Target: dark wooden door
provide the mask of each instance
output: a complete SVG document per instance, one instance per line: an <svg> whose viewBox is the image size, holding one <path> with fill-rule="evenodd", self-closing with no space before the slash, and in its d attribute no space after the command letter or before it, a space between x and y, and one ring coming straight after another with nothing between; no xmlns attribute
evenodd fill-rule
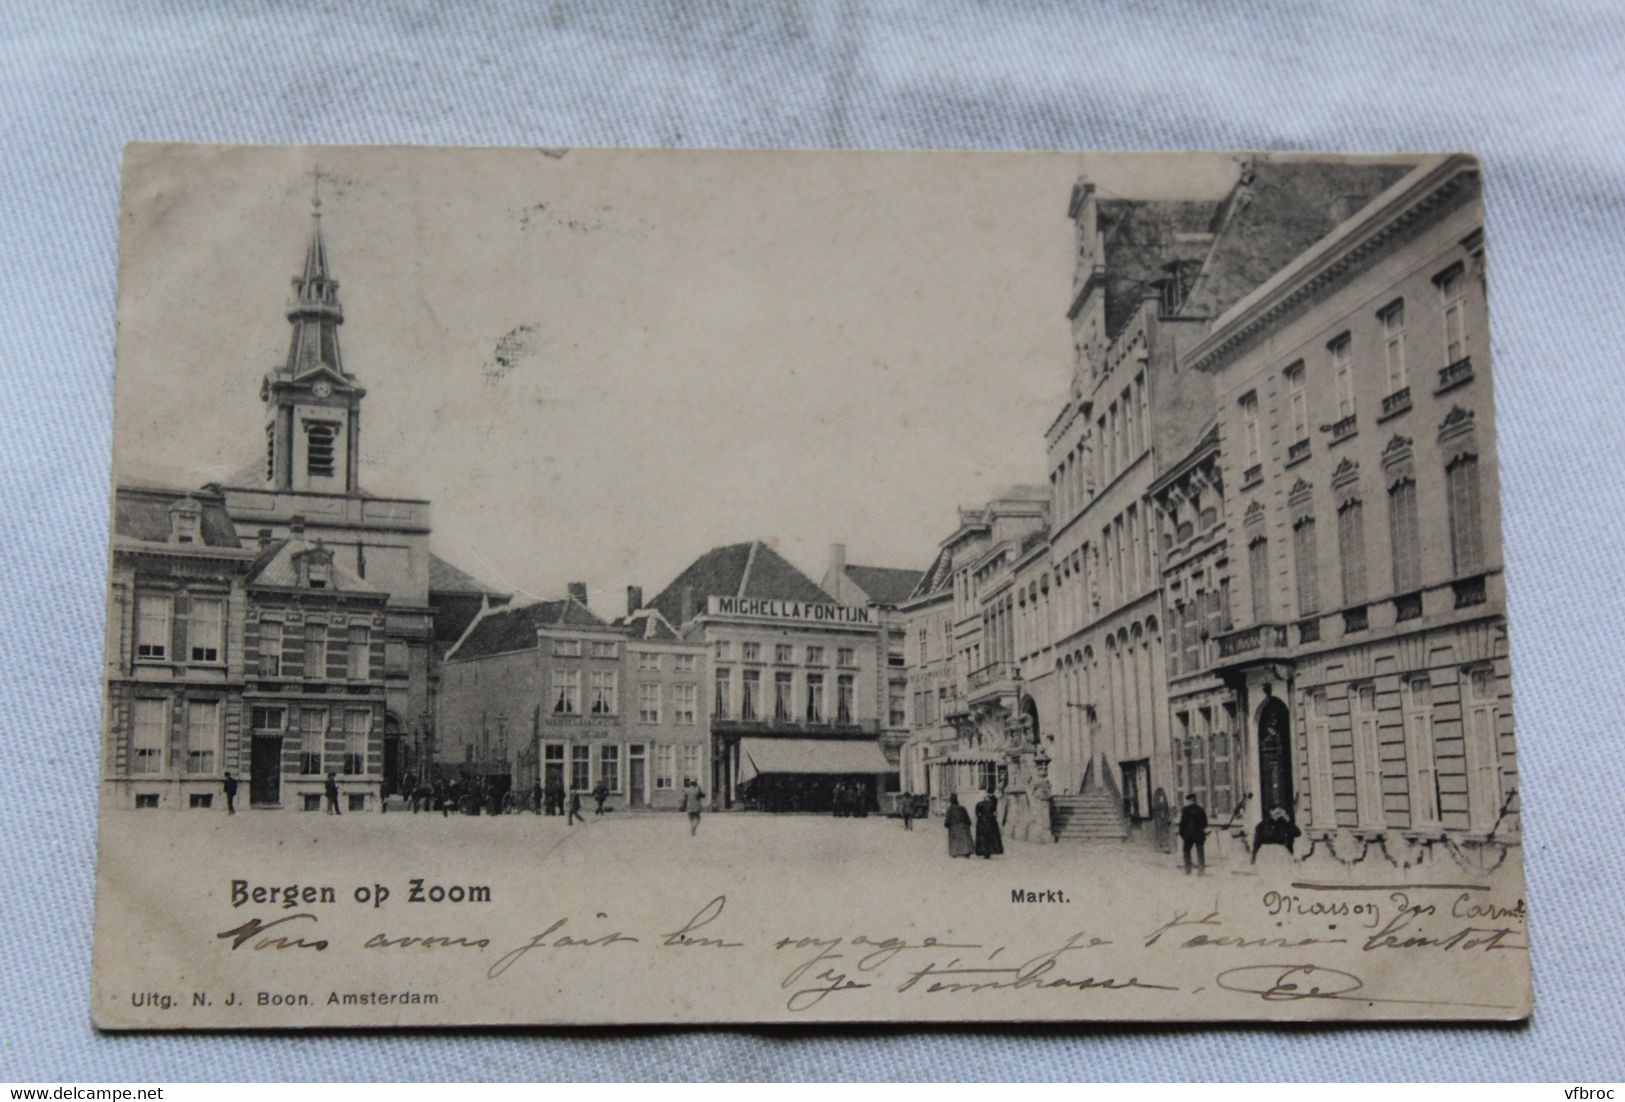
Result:
<svg viewBox="0 0 1625 1102"><path fill-rule="evenodd" d="M1258 745L1261 800L1259 810L1262 817L1268 818L1274 808L1282 808L1290 818L1295 818L1293 795L1291 752L1288 709L1279 698L1272 696L1267 698L1260 710L1258 725Z"/></svg>
<svg viewBox="0 0 1625 1102"><path fill-rule="evenodd" d="M273 806L280 803L282 738L278 736L255 736L252 740L250 784L250 806Z"/></svg>
<svg viewBox="0 0 1625 1102"><path fill-rule="evenodd" d="M632 745L630 749L628 761L628 798L629 806L635 808L645 806L645 760L644 747L640 745Z"/></svg>

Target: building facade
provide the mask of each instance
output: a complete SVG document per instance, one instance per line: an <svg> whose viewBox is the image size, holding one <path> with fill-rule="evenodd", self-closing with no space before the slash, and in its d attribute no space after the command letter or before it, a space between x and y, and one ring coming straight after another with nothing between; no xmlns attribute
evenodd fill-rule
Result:
<svg viewBox="0 0 1625 1102"><path fill-rule="evenodd" d="M266 539L245 581L250 605L244 632L244 709L250 721L246 773L248 805L255 809L322 810L325 786L330 778L338 786L341 811L379 810L384 794L386 687L385 668L387 596L348 569L324 543L309 540L296 518L289 539Z"/></svg>
<svg viewBox="0 0 1625 1102"><path fill-rule="evenodd" d="M566 599L486 608L445 658L439 704L440 768L527 798L537 783L587 797L602 784L610 809L676 808L684 778L703 779L708 742L703 706L704 648L682 640L653 610L640 610L619 623L608 623L588 608L586 586L574 582Z"/></svg>
<svg viewBox="0 0 1625 1102"><path fill-rule="evenodd" d="M202 810L225 808L223 785L227 771L243 777L249 757L244 706L244 624L249 612L245 580L258 552L241 546L220 494L125 483L114 494L112 566L107 623L103 759L104 792L111 807Z"/></svg>
<svg viewBox="0 0 1625 1102"><path fill-rule="evenodd" d="M785 811L826 811L835 805L839 791L873 809L897 786L897 766L883 751L881 710L889 680L887 629L872 609L841 604L766 544L759 541L713 548L687 568L650 603L688 642L702 645L709 657L711 756L707 790L714 807Z"/></svg>
<svg viewBox="0 0 1625 1102"><path fill-rule="evenodd" d="M922 578L920 570L859 565L848 562L845 543L831 544L828 567L819 585L840 604L869 609L884 637L885 677L876 679L876 714L881 723L880 743L888 759L901 769L902 749L908 738L910 689L907 652L907 624L898 607L911 596Z"/></svg>
<svg viewBox="0 0 1625 1102"><path fill-rule="evenodd" d="M1405 847L1495 850L1518 839L1518 812L1484 278L1479 172L1470 157L1430 158L1220 318L1186 363L1215 379L1225 516L1225 540L1231 549L1235 629L1219 636L1215 668L1235 690L1248 738L1242 773L1257 816L1281 807L1317 843L1344 857L1377 843L1396 861Z"/></svg>

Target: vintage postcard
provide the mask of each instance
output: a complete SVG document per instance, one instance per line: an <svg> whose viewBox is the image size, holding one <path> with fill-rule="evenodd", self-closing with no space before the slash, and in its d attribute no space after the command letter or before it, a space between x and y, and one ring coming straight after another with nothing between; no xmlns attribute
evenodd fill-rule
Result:
<svg viewBox="0 0 1625 1102"><path fill-rule="evenodd" d="M1480 165L1468 155L834 153L131 146L124 169L93 1019L105 1029L436 1026L488 1024L1523 1019L1532 1003L1502 551Z"/></svg>

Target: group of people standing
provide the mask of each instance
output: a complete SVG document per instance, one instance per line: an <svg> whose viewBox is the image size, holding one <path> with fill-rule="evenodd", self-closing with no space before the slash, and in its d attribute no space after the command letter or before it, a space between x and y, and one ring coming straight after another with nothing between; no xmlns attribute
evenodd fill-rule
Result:
<svg viewBox="0 0 1625 1102"><path fill-rule="evenodd" d="M974 854L985 859L1003 854L1002 833L998 821L996 796L989 791L974 807L974 831L972 815L960 802L957 794L950 795L945 819L950 857L969 857Z"/></svg>
<svg viewBox="0 0 1625 1102"><path fill-rule="evenodd" d="M836 782L833 788L832 806L834 817L867 817L869 810L869 787L859 782L843 782Z"/></svg>

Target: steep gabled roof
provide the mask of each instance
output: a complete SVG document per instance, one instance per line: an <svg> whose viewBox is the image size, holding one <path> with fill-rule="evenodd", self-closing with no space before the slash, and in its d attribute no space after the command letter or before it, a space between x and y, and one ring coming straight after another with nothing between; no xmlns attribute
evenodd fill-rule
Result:
<svg viewBox="0 0 1625 1102"><path fill-rule="evenodd" d="M297 588L301 586L297 557L302 554L324 549L319 541L312 542L301 539L282 539L270 543L256 559L247 576L247 584ZM383 591L374 586L335 559L329 566L329 588L338 592L355 594L384 595Z"/></svg>
<svg viewBox="0 0 1625 1102"><path fill-rule="evenodd" d="M431 593L450 593L506 595L506 591L486 585L448 561L431 552L429 564L429 589Z"/></svg>
<svg viewBox="0 0 1625 1102"><path fill-rule="evenodd" d="M922 578L922 571L900 568L875 567L848 564L845 570L847 577L863 591L871 602L878 604L895 605L908 598Z"/></svg>
<svg viewBox="0 0 1625 1102"><path fill-rule="evenodd" d="M942 548L938 553L932 564L921 576L915 587L908 596L910 600L921 598L946 590L951 583L951 572L952 558L947 548Z"/></svg>
<svg viewBox="0 0 1625 1102"><path fill-rule="evenodd" d="M578 601L568 597L560 600L542 601L516 607L501 607L488 611L478 618L461 641L448 655L448 659L474 658L528 649L535 646L538 630L551 627L608 627L606 623Z"/></svg>
<svg viewBox="0 0 1625 1102"><path fill-rule="evenodd" d="M683 626L683 591L688 590L694 600L690 615L704 612L707 598L715 595L835 603L831 596L769 546L761 541L715 547L692 563L648 605L656 609L673 625Z"/></svg>
<svg viewBox="0 0 1625 1102"><path fill-rule="evenodd" d="M1154 293L1153 283L1168 276L1164 266L1180 255L1177 236L1207 233L1220 204L1212 201L1101 199L1097 206L1104 253L1104 319L1106 340L1114 341L1148 293Z"/></svg>
<svg viewBox="0 0 1625 1102"><path fill-rule="evenodd" d="M637 640L678 642L681 638L664 616L655 608L640 609L629 616L615 620L613 625L627 630L630 638Z"/></svg>

